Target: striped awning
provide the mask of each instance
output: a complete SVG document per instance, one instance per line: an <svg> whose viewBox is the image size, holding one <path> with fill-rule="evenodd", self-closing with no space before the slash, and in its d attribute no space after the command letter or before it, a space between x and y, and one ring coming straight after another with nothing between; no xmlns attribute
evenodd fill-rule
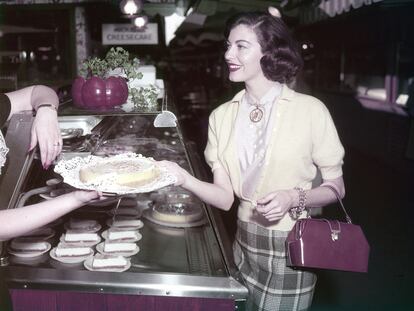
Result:
<svg viewBox="0 0 414 311"><path fill-rule="evenodd" d="M329 18L346 13L359 8L384 1L385 0L322 0L316 5L309 5L306 7L302 7L299 11L299 19L301 24L308 24L313 23Z"/></svg>
<svg viewBox="0 0 414 311"><path fill-rule="evenodd" d="M322 0L318 7L325 13L330 17L334 17L335 15L339 15L343 13L349 12L352 9L357 9L365 5L371 5L371 4L383 1L384 0Z"/></svg>

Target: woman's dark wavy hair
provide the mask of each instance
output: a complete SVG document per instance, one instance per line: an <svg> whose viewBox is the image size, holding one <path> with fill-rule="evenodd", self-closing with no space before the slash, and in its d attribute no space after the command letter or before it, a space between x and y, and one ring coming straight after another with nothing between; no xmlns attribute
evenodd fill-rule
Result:
<svg viewBox="0 0 414 311"><path fill-rule="evenodd" d="M263 55L260 61L262 70L266 78L270 80L282 83L290 83L295 77L303 65L303 62L297 42L293 38L288 28L281 18L274 17L268 13L256 12L238 13L227 21L225 32L225 37L228 38L231 30L239 25L245 25L251 27L258 39Z"/></svg>

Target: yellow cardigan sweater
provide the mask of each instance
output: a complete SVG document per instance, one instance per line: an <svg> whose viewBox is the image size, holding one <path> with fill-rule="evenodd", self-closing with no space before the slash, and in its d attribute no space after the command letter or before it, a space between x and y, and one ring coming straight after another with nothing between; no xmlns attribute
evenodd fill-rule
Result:
<svg viewBox="0 0 414 311"><path fill-rule="evenodd" d="M272 111L273 127L266 155L264 167L253 197L248 199L241 194L242 184L234 128L239 106L245 90L238 93L232 100L221 105L212 112L209 119L208 141L205 151L205 157L207 162L213 170L219 167L224 168L230 178L235 193L241 202L238 212L238 217L241 221L254 222L268 229L287 231L293 227L294 221L287 213L280 221L270 222L256 212L253 203L272 191L299 187L310 189L318 167L324 180L334 179L342 176L342 169L344 150L329 112L322 102L311 96L298 93L283 85L281 94Z"/></svg>

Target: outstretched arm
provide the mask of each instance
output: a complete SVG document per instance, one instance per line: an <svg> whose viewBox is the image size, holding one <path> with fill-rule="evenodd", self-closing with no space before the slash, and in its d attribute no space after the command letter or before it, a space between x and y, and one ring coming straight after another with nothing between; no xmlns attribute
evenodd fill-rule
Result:
<svg viewBox="0 0 414 311"><path fill-rule="evenodd" d="M19 208L4 210L0 210L0 241L4 241L29 232L33 230L49 223L71 211L84 205L91 200L99 198L100 193L93 191L74 191L74 192L63 195L51 200Z"/></svg>
<svg viewBox="0 0 414 311"><path fill-rule="evenodd" d="M213 171L214 181L215 182L211 183L201 181L190 174L185 170L175 163L167 161L161 161L160 164L168 169L173 174L177 177L177 181L174 185L183 187L185 189L190 191L199 197L204 202L226 211L230 209L234 200L234 196L233 191L229 177L223 168L218 168Z"/></svg>

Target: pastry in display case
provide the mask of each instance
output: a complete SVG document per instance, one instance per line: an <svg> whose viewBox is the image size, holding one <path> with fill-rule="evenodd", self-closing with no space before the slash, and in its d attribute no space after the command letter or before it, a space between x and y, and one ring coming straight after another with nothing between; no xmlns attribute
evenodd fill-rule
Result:
<svg viewBox="0 0 414 311"><path fill-rule="evenodd" d="M155 205L152 209L151 214L153 219L163 223L170 224L174 224L193 223L199 221L203 216L203 212L201 207L193 204L179 203L166 203L164 204Z"/></svg>
<svg viewBox="0 0 414 311"><path fill-rule="evenodd" d="M129 259L123 256L117 255L119 256L97 254L92 257L88 257L84 262L84 267L88 270L92 271L115 272L123 272L127 270L131 267L131 263Z"/></svg>
<svg viewBox="0 0 414 311"><path fill-rule="evenodd" d="M48 242L40 240L28 240L24 238L16 238L11 241L9 248L9 253L15 256L20 257L36 257L41 255L49 251L52 245Z"/></svg>
<svg viewBox="0 0 414 311"><path fill-rule="evenodd" d="M139 252L139 248L137 244L130 242L110 242L106 241L99 244L98 244L96 248L99 253L106 255L118 255L122 256L127 257L133 256Z"/></svg>
<svg viewBox="0 0 414 311"><path fill-rule="evenodd" d="M75 264L76 263L81 263L89 257L94 255L94 251L92 247L86 246L79 246L60 242L57 246L50 251L50 255L53 259L63 263Z"/></svg>
<svg viewBox="0 0 414 311"><path fill-rule="evenodd" d="M135 242L139 241L142 237L138 230L124 230L109 228L111 229L106 230L102 233L102 237L106 240L110 242Z"/></svg>

